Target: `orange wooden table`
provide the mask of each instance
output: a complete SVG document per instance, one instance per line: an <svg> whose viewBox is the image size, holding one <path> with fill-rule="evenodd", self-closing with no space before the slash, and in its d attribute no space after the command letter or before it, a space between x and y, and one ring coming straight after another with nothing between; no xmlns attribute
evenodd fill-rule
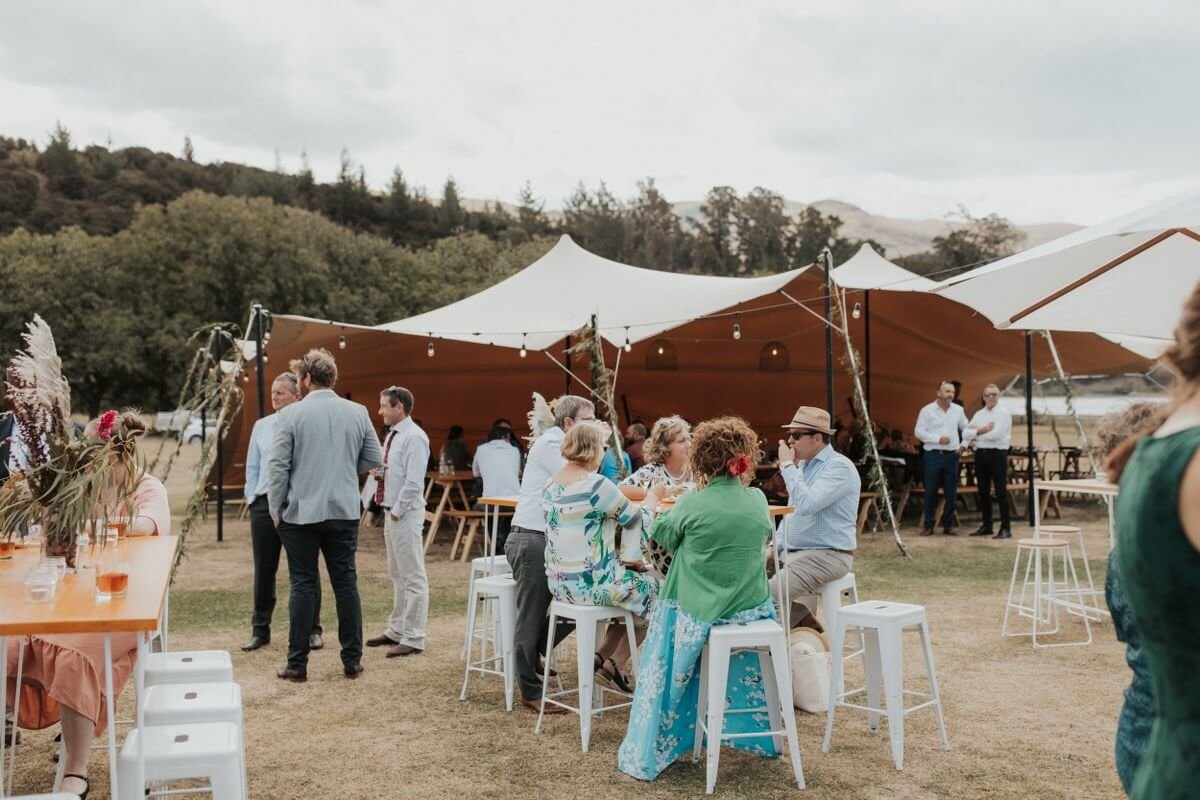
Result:
<svg viewBox="0 0 1200 800"><path fill-rule="evenodd" d="M32 603L25 598L24 578L40 559L39 548L18 548L10 561L0 561L0 687L7 687L8 637L44 634L104 633L105 691L109 699L107 703L108 741L111 793L113 800L117 800L117 749L112 670L111 633L137 633L138 655L135 667L135 689L137 700L136 727L143 727L144 664L149 637L158 627L165 608L170 579L178 543L177 536L130 537L117 545L119 556L128 563L130 576L125 597L105 599L97 598L94 567L81 569L62 577L52 602ZM4 794L4 741L0 736L0 795ZM18 691L13 712L14 720L18 717L20 695ZM143 774L141 752L139 747L139 772ZM18 659L18 680L23 665Z"/></svg>
<svg viewBox="0 0 1200 800"><path fill-rule="evenodd" d="M438 471L427 471L426 477L430 482L427 488L426 498L427 502L435 484L442 488L442 494L434 511L428 518L430 525L424 544L424 553L428 553L444 514L447 508L454 509L454 503L451 496L456 489L461 502L463 511L470 510L470 504L463 483L471 481L476 477L470 469L447 474L443 474Z"/></svg>

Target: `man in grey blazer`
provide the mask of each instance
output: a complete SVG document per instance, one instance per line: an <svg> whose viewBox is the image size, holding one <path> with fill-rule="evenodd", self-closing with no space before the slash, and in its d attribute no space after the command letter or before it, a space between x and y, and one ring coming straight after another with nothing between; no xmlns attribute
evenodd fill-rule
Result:
<svg viewBox="0 0 1200 800"><path fill-rule="evenodd" d="M289 604L291 621L287 665L277 672L282 679L303 683L307 677L309 634L313 625L319 553L323 553L336 601L342 659L345 677L356 678L362 671L362 616L355 562L360 511L359 476L383 463L382 451L367 409L333 393L338 371L333 356L325 349L315 349L290 364L296 374L303 399L279 411L268 467L268 505L288 558L291 587Z"/></svg>

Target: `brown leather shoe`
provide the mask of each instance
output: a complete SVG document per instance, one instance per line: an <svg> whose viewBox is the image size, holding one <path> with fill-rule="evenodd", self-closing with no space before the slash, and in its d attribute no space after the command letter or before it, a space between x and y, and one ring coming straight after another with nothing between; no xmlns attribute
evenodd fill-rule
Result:
<svg viewBox="0 0 1200 800"><path fill-rule="evenodd" d="M928 527L923 529L920 535L923 536L932 536L935 530L931 527Z"/></svg>
<svg viewBox="0 0 1200 800"><path fill-rule="evenodd" d="M388 650L386 655L388 658L409 656L423 653L422 649L416 648L403 644L398 644Z"/></svg>
<svg viewBox="0 0 1200 800"><path fill-rule="evenodd" d="M300 683L306 682L307 678L306 671L302 671L286 666L277 671L277 676L284 680Z"/></svg>
<svg viewBox="0 0 1200 800"><path fill-rule="evenodd" d="M794 627L806 627L811 628L819 633L824 633L824 628L810 611L806 616L797 623Z"/></svg>
<svg viewBox="0 0 1200 800"><path fill-rule="evenodd" d="M522 705L536 713L542 712L542 703L540 698L535 700L527 699L522 697L520 701ZM554 715L563 714L568 711L561 706L550 704L546 704L544 713L547 715Z"/></svg>
<svg viewBox="0 0 1200 800"><path fill-rule="evenodd" d="M953 526L948 526L943 528L943 534L949 536L957 536L958 534L957 528Z"/></svg>
<svg viewBox="0 0 1200 800"><path fill-rule="evenodd" d="M399 645L399 642L395 641L385 634L366 640L366 644L368 647L391 646Z"/></svg>
<svg viewBox="0 0 1200 800"><path fill-rule="evenodd" d="M364 668L360 662L350 665L344 665L344 674L347 679L356 679L364 672Z"/></svg>

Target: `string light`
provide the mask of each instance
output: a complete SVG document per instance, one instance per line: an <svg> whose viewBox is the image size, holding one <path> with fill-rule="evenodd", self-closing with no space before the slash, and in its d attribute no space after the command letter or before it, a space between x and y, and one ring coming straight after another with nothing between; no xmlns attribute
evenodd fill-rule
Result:
<svg viewBox="0 0 1200 800"><path fill-rule="evenodd" d="M657 354L659 355L663 355L664 353L664 347L660 344L657 349Z"/></svg>
<svg viewBox="0 0 1200 800"><path fill-rule="evenodd" d="M733 330L732 335L734 340L740 340L742 336L740 325L737 321L733 325Z"/></svg>
<svg viewBox="0 0 1200 800"><path fill-rule="evenodd" d="M861 304L859 302L855 302L852 311L852 315L853 319L860 319L862 314Z"/></svg>
<svg viewBox="0 0 1200 800"><path fill-rule="evenodd" d="M519 352L519 356L523 359L527 357L526 340L526 335L527 334L523 333L521 347Z"/></svg>
<svg viewBox="0 0 1200 800"><path fill-rule="evenodd" d="M339 335L338 342L338 348L341 350L345 350L347 345L346 336L343 334Z"/></svg>
<svg viewBox="0 0 1200 800"><path fill-rule="evenodd" d="M778 348L776 347L772 347L771 351L771 355L773 356L777 356L778 354Z"/></svg>
<svg viewBox="0 0 1200 800"><path fill-rule="evenodd" d="M243 382L248 384L250 379L248 373L243 373Z"/></svg>
<svg viewBox="0 0 1200 800"><path fill-rule="evenodd" d="M435 347L432 338L430 338L427 347L427 356L431 358L435 356Z"/></svg>
<svg viewBox="0 0 1200 800"><path fill-rule="evenodd" d="M264 353L262 359L262 360L264 364L269 363L269 357L268 355Z"/></svg>
<svg viewBox="0 0 1200 800"><path fill-rule="evenodd" d="M626 337L626 341L624 345L624 351L628 353L632 351L632 346L630 341L629 326L625 326Z"/></svg>

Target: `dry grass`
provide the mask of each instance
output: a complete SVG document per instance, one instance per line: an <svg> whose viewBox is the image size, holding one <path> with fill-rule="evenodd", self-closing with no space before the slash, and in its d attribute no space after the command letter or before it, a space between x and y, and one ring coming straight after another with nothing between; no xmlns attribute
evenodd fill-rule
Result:
<svg viewBox="0 0 1200 800"><path fill-rule="evenodd" d="M614 757L628 718L620 711L595 721L590 754L579 752L578 723L573 717L551 719L541 736L533 735L534 715L520 708L506 714L499 679L473 678L469 701L459 702L466 574L464 565L447 563L445 547L436 548L428 563L433 590L427 655L387 661L379 650L367 650L364 676L354 682L343 679L337 652L332 594L325 584L327 649L313 654L307 685L284 684L273 676L286 650L286 576L281 574L273 644L251 655L237 649L249 634L251 559L246 522L227 524L225 543L216 544L211 521L194 538L172 594L172 648L220 648L232 651L236 677L244 689L250 790L252 798L529 798L690 797L704 793L703 764L678 763L652 784L641 784L617 772ZM1014 549L1010 542L948 537L919 538L911 525L905 532L915 559L902 561L885 535L866 536L855 566L862 597L917 602L928 608L952 751L941 751L931 713L919 712L905 721L906 769L898 773L891 764L885 733L869 734L862 714L839 712L831 753L820 753L824 716L797 715L809 798L1115 798L1122 797L1110 753L1127 670L1110 625L1096 627L1097 642L1089 647L1033 652L1027 640L1000 638L1000 623ZM717 792L728 797L776 798L795 795L786 761L768 762L725 749ZM391 603L380 532L365 529L360 539L359 569L367 637L379 631ZM27 735L16 778L16 792L44 790L52 776L50 731ZM1070 506L1067 518L1085 523L1096 580L1102 581L1107 538L1103 516L1095 505ZM905 650L909 688L922 688L923 675L914 638ZM93 758L94 796L104 794L107 769L99 753Z"/></svg>

